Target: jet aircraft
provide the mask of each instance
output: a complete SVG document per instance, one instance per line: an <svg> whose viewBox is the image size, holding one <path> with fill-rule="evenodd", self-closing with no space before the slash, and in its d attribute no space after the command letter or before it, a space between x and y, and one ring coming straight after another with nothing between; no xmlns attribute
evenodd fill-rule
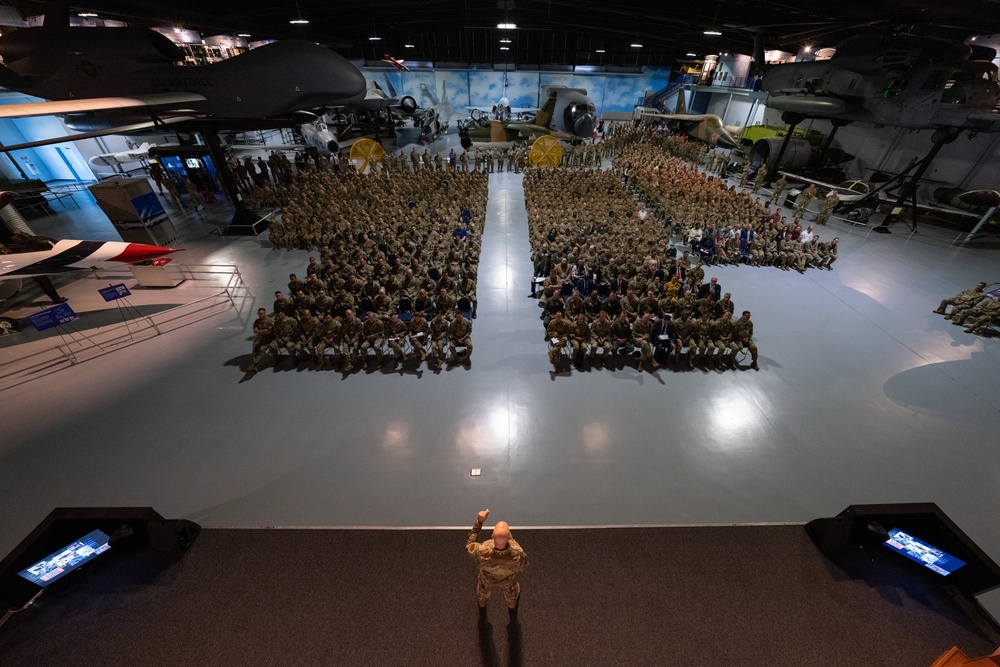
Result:
<svg viewBox="0 0 1000 667"><path fill-rule="evenodd" d="M975 131L1000 132L1000 115L994 111L1000 97L996 65L991 62L996 56L996 51L990 47L972 46L957 41L932 37L859 35L842 41L830 60L775 65L765 69L762 89L769 93L768 108L810 117L855 121L909 128L957 128Z"/></svg>
<svg viewBox="0 0 1000 667"><path fill-rule="evenodd" d="M140 146L124 151L94 155L87 161L94 166L100 166L113 167L136 162L141 162L148 159L149 149L155 145L144 141Z"/></svg>
<svg viewBox="0 0 1000 667"><path fill-rule="evenodd" d="M362 73L342 56L309 41L293 40L274 42L219 62L200 66L182 66L183 52L159 32L137 28L45 26L20 29L0 37L0 85L54 102L20 105L6 105L0 108L0 117L31 115L76 114L129 109L131 118L140 118L146 107L156 107L158 114L181 111L218 119L264 119L327 106L361 103L366 90Z"/></svg>
<svg viewBox="0 0 1000 667"><path fill-rule="evenodd" d="M679 131L688 136L714 146L719 146L732 149L738 147L738 142L732 133L730 127L725 125L720 117L712 114L665 114L644 109L640 112L641 118L652 118L664 120Z"/></svg>
<svg viewBox="0 0 1000 667"><path fill-rule="evenodd" d="M236 210L227 233L256 233L267 224L244 206L235 178L229 171L216 134L219 129L258 129L293 124L294 113L305 113L315 121L313 110L342 105L358 105L363 101L366 87L362 73L343 57L310 41L294 40L274 42L219 62L198 66L183 66L183 52L165 36L153 30L127 27L73 27L57 22L43 26L20 29L0 37L0 86L50 100L43 103L0 106L0 117L64 114L64 122L75 129L92 130L75 139L126 132L136 132L171 123L201 132ZM13 150L67 141L65 137L5 148Z"/></svg>
<svg viewBox="0 0 1000 667"><path fill-rule="evenodd" d="M22 286L22 279L32 278L55 304L67 301L60 296L48 276L71 272L115 267L149 260L170 261L163 256L183 249L177 249L138 243L73 240L59 240L20 233L15 233L0 243L0 302L18 293ZM7 334L19 330L17 320L0 316L0 334ZM1 193L0 202L4 196L12 193Z"/></svg>
<svg viewBox="0 0 1000 667"><path fill-rule="evenodd" d="M493 145L508 146L515 143L526 143L544 135L550 135L562 141L582 141L591 139L596 125L596 107L583 89L574 89L558 86L547 87L548 97L545 104L538 112L531 123L491 120L486 128L463 128L460 132L462 146L468 150L475 143L485 143Z"/></svg>
<svg viewBox="0 0 1000 667"><path fill-rule="evenodd" d="M75 271L114 267L154 259L182 250L140 243L72 240L57 240L45 237L15 234L10 239L0 244L0 280L18 279L52 275Z"/></svg>

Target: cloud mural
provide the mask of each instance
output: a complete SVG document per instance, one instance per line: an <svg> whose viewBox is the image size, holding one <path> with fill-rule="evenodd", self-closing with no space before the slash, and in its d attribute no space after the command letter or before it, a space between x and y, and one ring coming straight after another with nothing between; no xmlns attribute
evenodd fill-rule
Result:
<svg viewBox="0 0 1000 667"><path fill-rule="evenodd" d="M507 73L507 96L512 107L532 108L542 106L544 88L552 85L586 89L596 106L599 118L608 113L630 113L646 91L658 91L668 86L671 70L665 67L647 67L639 74L544 72L516 71ZM464 116L468 106L491 108L502 97L504 73L500 71L467 70L413 71L407 72L362 68L365 79L377 81L384 90L387 76L398 94L411 95L422 106L431 105L434 99L440 99L444 85L453 109L453 119Z"/></svg>

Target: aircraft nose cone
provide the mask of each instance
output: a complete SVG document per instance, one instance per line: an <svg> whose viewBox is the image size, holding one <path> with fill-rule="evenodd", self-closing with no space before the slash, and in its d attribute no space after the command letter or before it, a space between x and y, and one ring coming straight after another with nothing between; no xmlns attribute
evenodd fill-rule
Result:
<svg viewBox="0 0 1000 667"><path fill-rule="evenodd" d="M595 117L591 114L587 113L580 116L574 121L574 133L578 136L588 137L593 134L595 126Z"/></svg>
<svg viewBox="0 0 1000 667"><path fill-rule="evenodd" d="M146 244L134 243L128 243L121 253L110 260L127 263L134 263L163 256L184 249L177 249Z"/></svg>

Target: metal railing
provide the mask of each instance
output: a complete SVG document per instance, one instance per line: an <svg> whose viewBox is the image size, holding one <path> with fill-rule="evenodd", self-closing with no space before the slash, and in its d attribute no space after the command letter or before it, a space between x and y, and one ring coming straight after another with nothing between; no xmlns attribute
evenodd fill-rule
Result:
<svg viewBox="0 0 1000 667"><path fill-rule="evenodd" d="M255 297L246 286L237 265L177 264L171 263L164 268L172 278L180 282L192 281L214 283L211 293L166 310L148 315L141 315L131 303L125 306L136 316L118 324L100 327L90 330L81 330L69 325L59 327L58 337L51 339L54 344L0 363L0 392L59 371L204 320L204 319L233 309L242 329L247 326ZM100 272L94 276L100 280L134 278L130 273L114 270ZM8 350L17 350L18 346L13 346Z"/></svg>

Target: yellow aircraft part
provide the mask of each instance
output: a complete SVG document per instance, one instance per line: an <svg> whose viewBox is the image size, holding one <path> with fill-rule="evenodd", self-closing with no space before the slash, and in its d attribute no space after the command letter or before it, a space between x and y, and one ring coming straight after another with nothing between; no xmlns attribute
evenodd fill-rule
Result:
<svg viewBox="0 0 1000 667"><path fill-rule="evenodd" d="M374 162L381 162L385 155L384 148L377 142L368 138L363 138L354 143L351 147L349 159L351 163L359 173L365 173L369 167Z"/></svg>
<svg viewBox="0 0 1000 667"><path fill-rule="evenodd" d="M560 142L552 136L544 135L539 137L533 142L529 151L529 161L531 165L538 167L556 167L561 165L563 152Z"/></svg>

